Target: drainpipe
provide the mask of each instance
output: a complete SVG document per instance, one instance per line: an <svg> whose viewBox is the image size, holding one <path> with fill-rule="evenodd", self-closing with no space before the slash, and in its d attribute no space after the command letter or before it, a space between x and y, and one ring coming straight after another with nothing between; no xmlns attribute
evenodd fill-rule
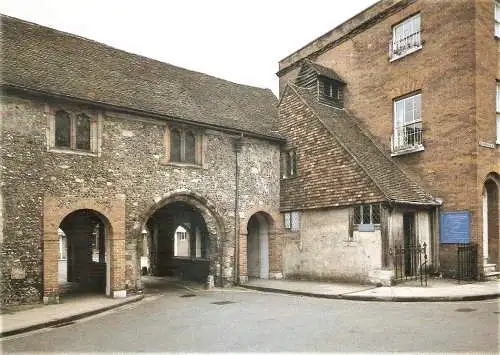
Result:
<svg viewBox="0 0 500 355"><path fill-rule="evenodd" d="M238 156L241 151L242 147L242 141L243 135L242 135L234 139L235 165L235 191L234 226L235 242L234 265L234 272L235 274L234 279L236 284L239 284L239 221L239 173L240 175L239 167Z"/></svg>

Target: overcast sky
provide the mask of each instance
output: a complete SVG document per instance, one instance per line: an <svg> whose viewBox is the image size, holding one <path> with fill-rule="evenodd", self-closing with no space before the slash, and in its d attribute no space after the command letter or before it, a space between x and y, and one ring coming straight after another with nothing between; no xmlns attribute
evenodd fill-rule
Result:
<svg viewBox="0 0 500 355"><path fill-rule="evenodd" d="M248 1L226 0L179 0L175 1L133 0L0 0L0 12L9 15L92 39L115 47L189 69L198 71L239 83L272 89L276 95L278 91L278 80L275 74L278 69L278 61L375 3L376 0L259 0Z"/></svg>

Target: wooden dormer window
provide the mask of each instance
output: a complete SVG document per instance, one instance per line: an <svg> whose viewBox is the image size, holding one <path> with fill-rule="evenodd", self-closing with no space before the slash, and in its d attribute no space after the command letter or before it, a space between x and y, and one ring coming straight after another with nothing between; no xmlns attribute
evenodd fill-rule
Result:
<svg viewBox="0 0 500 355"><path fill-rule="evenodd" d="M339 108L343 108L343 84L339 83L338 81L323 77L319 77L317 82L318 84L318 100L323 103L332 106Z"/></svg>

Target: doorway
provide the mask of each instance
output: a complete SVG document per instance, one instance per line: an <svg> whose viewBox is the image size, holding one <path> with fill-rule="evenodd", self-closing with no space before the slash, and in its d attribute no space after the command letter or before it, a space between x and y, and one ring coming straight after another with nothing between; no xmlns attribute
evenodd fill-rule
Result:
<svg viewBox="0 0 500 355"><path fill-rule="evenodd" d="M247 226L247 262L248 276L256 278L265 279L269 279L269 225L266 219L266 217L259 213L255 213L250 219Z"/></svg>
<svg viewBox="0 0 500 355"><path fill-rule="evenodd" d="M417 239L415 225L415 212L403 213L403 222L404 244L404 260L405 276L412 276L417 270L416 255L415 251L417 247Z"/></svg>

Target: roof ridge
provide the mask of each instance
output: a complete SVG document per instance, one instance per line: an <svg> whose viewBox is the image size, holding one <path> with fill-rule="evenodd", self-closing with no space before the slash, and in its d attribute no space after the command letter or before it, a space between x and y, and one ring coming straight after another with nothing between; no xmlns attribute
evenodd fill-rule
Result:
<svg viewBox="0 0 500 355"><path fill-rule="evenodd" d="M283 138L278 134L277 96L269 89L242 84L167 63L56 29L1 14L2 72L0 85L50 95L69 97L87 102L96 102L129 110L153 113L167 117L177 117L191 122L248 132L263 137Z"/></svg>
<svg viewBox="0 0 500 355"><path fill-rule="evenodd" d="M373 177L360 162L358 159L345 144L345 143L340 140L337 134L330 129L324 122L314 108L310 106L308 102L300 94L297 90L298 86L291 84L291 88L298 96L305 105L314 112L314 113L317 118L327 130L348 153L355 160L357 165L361 168L374 184L384 197L388 200L392 200L376 181Z"/></svg>
<svg viewBox="0 0 500 355"><path fill-rule="evenodd" d="M163 65L174 67L182 71L189 72L197 74L233 84L266 91L273 91L269 88L256 86L240 83L226 79L210 74L196 70L186 68L157 59L123 49L114 46L100 41L63 30L48 26L16 17L0 13L0 17L1 19L5 18L24 23L31 26L44 28L53 31L58 34L94 43L101 46L117 51L129 54L135 57L145 59ZM2 23L0 27L4 26Z"/></svg>

